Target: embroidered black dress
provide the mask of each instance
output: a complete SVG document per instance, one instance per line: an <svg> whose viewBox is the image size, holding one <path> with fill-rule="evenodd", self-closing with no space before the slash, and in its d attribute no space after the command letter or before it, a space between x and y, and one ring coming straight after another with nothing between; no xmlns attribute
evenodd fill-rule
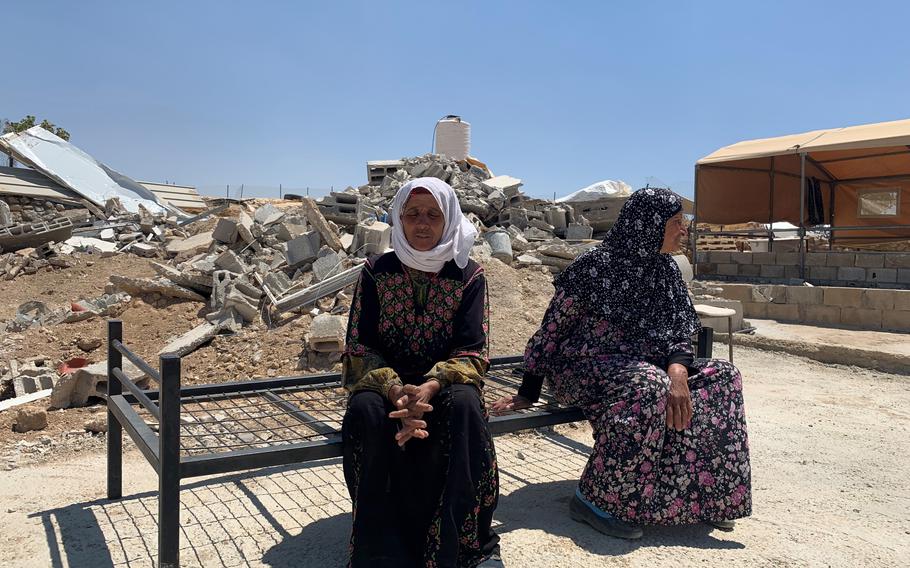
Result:
<svg viewBox="0 0 910 568"><path fill-rule="evenodd" d="M343 423L344 473L353 504L353 526L350 545L350 566L380 566L473 567L497 550L499 537L490 528L498 498L498 474L492 437L488 428L481 390L483 376L488 366L486 284L482 268L471 260L463 270L450 260L436 276L405 268L393 252L367 261L356 289L350 313L343 372L345 386L351 394ZM430 403L434 410L424 415L429 438L409 440L402 451L393 439L400 421L387 418L394 408L386 396L395 384L420 384L429 379L438 379L442 388Z"/></svg>

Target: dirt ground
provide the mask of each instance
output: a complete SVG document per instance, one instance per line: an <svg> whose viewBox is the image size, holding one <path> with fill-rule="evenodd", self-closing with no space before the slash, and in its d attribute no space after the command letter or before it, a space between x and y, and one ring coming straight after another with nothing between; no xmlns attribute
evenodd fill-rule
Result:
<svg viewBox="0 0 910 568"><path fill-rule="evenodd" d="M908 377L819 363L787 355L740 348L735 357L743 373L752 457L754 513L729 534L701 525L671 528L648 527L642 540L634 543L608 538L568 519L567 504L589 449L590 431L586 425L567 425L548 432L497 437L503 490L495 521L508 567L685 566L907 566L910 562L910 411ZM181 560L187 566L342 567L351 515L338 459L321 462L191 480L183 483ZM151 567L156 551L156 480L148 465L134 449L126 454L124 498L113 503L104 499L103 435L78 455L4 472L0 492L0 556L8 566Z"/></svg>
<svg viewBox="0 0 910 568"><path fill-rule="evenodd" d="M212 342L183 358L181 383L185 385L250 379L256 377L290 376L333 369L333 360L309 358L303 346L312 318L307 314L290 313L275 317L270 326L263 323L246 327L235 335L218 335ZM81 254L68 269L22 276L12 281L0 282L0 322L14 316L19 305L33 299L42 300L51 309L61 308L76 300L94 298L103 293L110 275L150 277L155 275L147 260L129 254L104 258ZM491 304L491 354L498 355L521 353L528 338L535 330L552 295L551 275L537 270L516 270L494 259L484 261ZM203 322L207 307L201 302L168 299L150 295L135 297L118 317L123 320L125 344L147 361L156 362L158 351L171 340ZM53 367L73 357L84 357L91 363L106 360L104 346L85 353L76 345L80 339L106 339L106 327L102 317L81 322L29 329L23 332L5 334L0 340L0 368L11 358L21 361L41 356ZM47 429L18 435L11 431L14 412L0 413L0 454L19 441L34 442L44 436L55 437L81 428L87 417L83 411L49 412ZM66 448L54 448L44 457L49 457Z"/></svg>

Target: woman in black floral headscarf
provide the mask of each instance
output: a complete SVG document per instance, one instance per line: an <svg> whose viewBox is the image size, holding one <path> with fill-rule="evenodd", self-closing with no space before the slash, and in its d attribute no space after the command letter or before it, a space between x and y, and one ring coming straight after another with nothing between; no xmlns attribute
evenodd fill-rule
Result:
<svg viewBox="0 0 910 568"><path fill-rule="evenodd" d="M642 524L677 524L707 522L727 531L733 529L733 520L751 514L750 466L740 374L730 362L695 358L689 337L701 327L679 270L671 255L686 235L680 198L667 189L647 188L635 192L622 208L618 220L601 245L583 254L555 280L556 291L540 327L527 346L525 354L526 375L518 395L497 400L492 410L522 409L537 400L544 377L561 403L581 407L593 428L594 448L571 503L571 516L606 534L624 538L640 538Z"/></svg>

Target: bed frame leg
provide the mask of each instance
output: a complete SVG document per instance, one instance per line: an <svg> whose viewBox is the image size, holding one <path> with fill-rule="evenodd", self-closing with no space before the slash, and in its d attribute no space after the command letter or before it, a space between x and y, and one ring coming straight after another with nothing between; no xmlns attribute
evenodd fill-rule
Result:
<svg viewBox="0 0 910 568"><path fill-rule="evenodd" d="M107 419L107 499L118 499L122 497L122 427L116 417L111 410L111 397L122 393L122 386L119 380L114 377L112 369L122 367L122 354L111 346L114 340L122 342L122 321L118 319L108 320L107 372L108 376L107 385L108 406Z"/></svg>
<svg viewBox="0 0 910 568"><path fill-rule="evenodd" d="M159 531L159 568L175 568L179 567L180 502L180 358L172 355L160 356L161 379L159 399L159 405L161 417L159 428L159 507L158 513Z"/></svg>
<svg viewBox="0 0 910 568"><path fill-rule="evenodd" d="M711 358L713 353L713 328L707 327L702 327L698 333L697 358Z"/></svg>

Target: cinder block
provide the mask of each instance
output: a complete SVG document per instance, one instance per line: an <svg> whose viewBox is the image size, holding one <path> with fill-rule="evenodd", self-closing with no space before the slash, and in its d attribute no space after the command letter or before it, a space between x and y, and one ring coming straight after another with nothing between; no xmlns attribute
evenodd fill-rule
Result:
<svg viewBox="0 0 910 568"><path fill-rule="evenodd" d="M866 281L872 283L893 283L897 281L897 273L898 269L890 268L866 268Z"/></svg>
<svg viewBox="0 0 910 568"><path fill-rule="evenodd" d="M838 306L833 306L809 304L799 304L800 316L800 321L825 324L830 325L837 325L841 323L841 308Z"/></svg>
<svg viewBox="0 0 910 568"><path fill-rule="evenodd" d="M730 263L726 263L722 264L718 264L716 273L719 275L730 276L738 276L738 271L739 265L734 264Z"/></svg>
<svg viewBox="0 0 910 568"><path fill-rule="evenodd" d="M910 331L910 311L905 311L891 310L882 313L882 328L887 330L896 331Z"/></svg>
<svg viewBox="0 0 910 568"><path fill-rule="evenodd" d="M741 302L752 302L752 285L748 284L725 284L721 287L723 288L722 298L733 300L737 300Z"/></svg>
<svg viewBox="0 0 910 568"><path fill-rule="evenodd" d="M849 266L840 266L837 270L837 279L850 282L865 282L866 278L866 269Z"/></svg>
<svg viewBox="0 0 910 568"><path fill-rule="evenodd" d="M700 250L696 252L696 263L698 264L709 263L709 256L708 251L702 251Z"/></svg>
<svg viewBox="0 0 910 568"><path fill-rule="evenodd" d="M855 266L869 268L881 268L884 264L884 255L881 253L855 253Z"/></svg>
<svg viewBox="0 0 910 568"><path fill-rule="evenodd" d="M863 308L883 310L894 310L894 291L890 290L872 289L866 289L864 292L861 307Z"/></svg>
<svg viewBox="0 0 910 568"><path fill-rule="evenodd" d="M800 274L800 266L785 265L784 268L784 278L789 279L797 279L802 277Z"/></svg>
<svg viewBox="0 0 910 568"><path fill-rule="evenodd" d="M760 276L764 278L784 278L784 267L779 265L771 265L765 264L760 266Z"/></svg>
<svg viewBox="0 0 910 568"><path fill-rule="evenodd" d="M768 319L772 319L780 321L799 321L800 317L799 306L795 304L779 304L771 303L767 305L767 315Z"/></svg>
<svg viewBox="0 0 910 568"><path fill-rule="evenodd" d="M857 256L853 253L827 253L827 266L848 267L855 267L855 258Z"/></svg>
<svg viewBox="0 0 910 568"><path fill-rule="evenodd" d="M809 279L817 281L832 281L837 280L837 267L817 266L812 266L808 268L807 266Z"/></svg>
<svg viewBox="0 0 910 568"><path fill-rule="evenodd" d="M767 303L761 302L743 302L743 314L745 318L767 319Z"/></svg>
<svg viewBox="0 0 910 568"><path fill-rule="evenodd" d="M727 264L731 263L731 253L723 251L708 251L709 258L709 262L716 264Z"/></svg>
<svg viewBox="0 0 910 568"><path fill-rule="evenodd" d="M712 263L699 263L696 267L696 271L698 275L713 275L717 274L717 265Z"/></svg>
<svg viewBox="0 0 910 568"><path fill-rule="evenodd" d="M841 312L841 324L858 327L865 329L881 329L883 319L881 310L869 309L850 307L842 307Z"/></svg>
<svg viewBox="0 0 910 568"><path fill-rule="evenodd" d="M767 265L772 264L776 264L776 252L755 252L755 253L751 253L753 258L752 260L752 264Z"/></svg>
<svg viewBox="0 0 910 568"><path fill-rule="evenodd" d="M731 255L731 259L733 263L742 265L747 264L753 264L753 259L754 253L748 252L732 252Z"/></svg>
<svg viewBox="0 0 910 568"><path fill-rule="evenodd" d="M827 253L817 252L810 252L806 254L806 266L821 267L827 266ZM796 254L797 258L796 263L799 263L798 257L798 253L787 253L790 254Z"/></svg>
<svg viewBox="0 0 910 568"><path fill-rule="evenodd" d="M824 302L824 289L819 287L799 286L788 286L787 291L788 303L803 304L822 305Z"/></svg>
<svg viewBox="0 0 910 568"><path fill-rule="evenodd" d="M794 252L777 252L777 264L785 266L799 266L799 254Z"/></svg>
<svg viewBox="0 0 910 568"><path fill-rule="evenodd" d="M762 266L754 264L746 264L742 265L739 265L739 275L746 277L759 277L761 273Z"/></svg>
<svg viewBox="0 0 910 568"><path fill-rule="evenodd" d="M910 253L886 253L884 256L884 267L889 268L903 268L910 269Z"/></svg>
<svg viewBox="0 0 910 568"><path fill-rule="evenodd" d="M856 307L862 304L863 289L859 288L831 287L826 287L824 290L824 304L828 305L848 307Z"/></svg>
<svg viewBox="0 0 910 568"><path fill-rule="evenodd" d="M910 284L910 268L899 268L898 270L897 283Z"/></svg>
<svg viewBox="0 0 910 568"><path fill-rule="evenodd" d="M899 310L910 311L910 290L893 290L892 293L893 293L894 309Z"/></svg>

